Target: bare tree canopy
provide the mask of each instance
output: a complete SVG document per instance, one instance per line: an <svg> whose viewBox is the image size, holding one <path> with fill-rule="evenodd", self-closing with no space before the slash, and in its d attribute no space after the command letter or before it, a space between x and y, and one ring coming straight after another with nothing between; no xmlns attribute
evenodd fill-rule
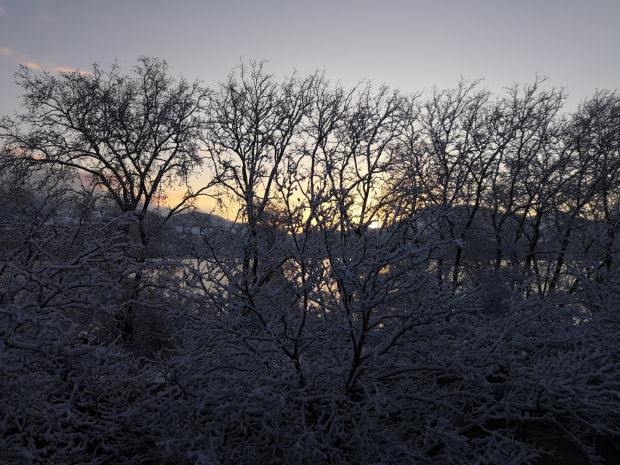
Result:
<svg viewBox="0 0 620 465"><path fill-rule="evenodd" d="M92 72L61 72L58 77L48 73L36 73L24 66L17 74L17 83L24 89L23 102L26 112L13 119L3 117L0 127L5 146L13 149L33 164L50 164L61 169L71 169L84 176L89 184L104 191L122 212L140 212L144 215L152 205L165 205L171 207L173 212L185 208L196 195L188 185L188 178L203 164L199 152L199 140L204 123L204 107L209 93L196 82L190 83L182 78L178 80L171 77L168 66L164 60L142 57L134 68L131 76L122 75L118 63L113 64L109 71L103 71L99 65L94 65ZM166 188L185 186L186 190L180 202L169 206L165 201Z"/></svg>
<svg viewBox="0 0 620 465"><path fill-rule="evenodd" d="M170 77L165 61L143 57L128 77L114 64L109 72L40 74L22 68L17 81L24 89L25 113L0 122L0 418L0 456L13 463L138 463L527 464L549 455L572 456L580 464L620 461L620 96L612 91L599 91L572 113L563 112L564 93L540 79L529 85L512 85L500 97L464 79L454 88L410 95L368 82L348 90L317 73L278 80L261 61L240 65L214 91ZM211 195L232 220L188 209L196 195ZM167 188L186 185L183 199L164 213L152 207L164 204ZM209 174L204 186L192 191L189 177L202 167Z"/></svg>

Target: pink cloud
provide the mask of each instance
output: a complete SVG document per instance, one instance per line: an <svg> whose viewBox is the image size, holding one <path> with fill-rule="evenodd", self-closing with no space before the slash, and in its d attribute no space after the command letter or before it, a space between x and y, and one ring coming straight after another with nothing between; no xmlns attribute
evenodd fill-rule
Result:
<svg viewBox="0 0 620 465"><path fill-rule="evenodd" d="M1 6L0 8L0 14L3 14L4 12L4 10Z"/></svg>
<svg viewBox="0 0 620 465"><path fill-rule="evenodd" d="M59 72L77 72L83 75L90 75L90 73L73 68L62 66L44 66L38 63L28 59L26 55L19 55L15 53L11 48L5 47L0 46L0 56L5 56L10 58L14 61L25 66L34 70L51 70Z"/></svg>
<svg viewBox="0 0 620 465"><path fill-rule="evenodd" d="M22 64L32 69L36 70L40 70L41 68L42 67L38 64L34 62L30 61L26 61L24 62L19 62Z"/></svg>
<svg viewBox="0 0 620 465"><path fill-rule="evenodd" d="M38 70L42 68L40 65L32 61L27 59L26 55L20 55L16 54L13 50L7 47L0 47L0 56L5 56L10 58L14 61L18 63L22 64L32 69Z"/></svg>
<svg viewBox="0 0 620 465"><path fill-rule="evenodd" d="M36 70L43 69L40 65L32 61L27 59L26 55L20 55L16 54L13 50L7 47L0 47L0 56L5 56L10 58L14 61L18 63L22 64L32 69Z"/></svg>

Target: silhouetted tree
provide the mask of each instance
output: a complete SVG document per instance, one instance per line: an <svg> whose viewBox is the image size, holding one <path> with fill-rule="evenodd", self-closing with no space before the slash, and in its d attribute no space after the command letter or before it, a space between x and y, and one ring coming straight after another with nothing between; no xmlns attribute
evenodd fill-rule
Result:
<svg viewBox="0 0 620 465"><path fill-rule="evenodd" d="M149 230L147 218L151 207L164 206L169 208L168 217L188 207L198 194L189 187L188 179L201 164L199 137L204 125L204 106L209 93L196 82L190 83L182 78L178 80L171 77L166 61L142 56L134 68L132 76L123 75L116 62L107 72L95 63L92 72L61 72L58 77L48 73L37 73L23 66L17 74L17 82L25 92L22 98L26 111L12 118L4 117L0 122L0 135L5 145L18 154L18 160L35 165L46 164L61 170L71 170L89 185L102 191L122 213L136 213L140 242L146 247L153 232ZM166 202L166 189L179 186L186 188L179 202Z"/></svg>
<svg viewBox="0 0 620 465"><path fill-rule="evenodd" d="M240 66L213 92L169 78L164 61L141 58L133 77L122 76L115 65L109 73L47 75L21 70L19 81L25 88L26 113L0 124L0 320L0 458L23 463L476 463L529 464L546 451L528 435L534 423L566 437L596 463L602 441L620 436L620 297L618 96L599 91L573 114L562 114L563 92L544 89L543 81L509 88L498 98L475 82L460 81L456 88L412 95L364 83L349 91L317 74L277 79L258 62ZM148 209L163 203L167 187L186 183L203 162L210 176L200 191L189 190L163 218ZM152 232L202 194L213 196L235 219L231 222L210 214L177 215L155 241ZM145 248L157 246L161 256L151 257ZM193 258L174 261L178 249Z"/></svg>

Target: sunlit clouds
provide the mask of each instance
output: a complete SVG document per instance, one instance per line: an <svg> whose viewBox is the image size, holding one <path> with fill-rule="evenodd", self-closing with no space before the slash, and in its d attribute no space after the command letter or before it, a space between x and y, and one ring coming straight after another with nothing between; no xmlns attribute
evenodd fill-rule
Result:
<svg viewBox="0 0 620 465"><path fill-rule="evenodd" d="M77 72L81 74L89 74L91 73L74 68L63 66L58 66L46 63L45 64L39 63L29 59L26 55L17 53L8 47L0 47L0 56L9 58L18 63L34 70L61 72Z"/></svg>
<svg viewBox="0 0 620 465"><path fill-rule="evenodd" d="M16 62L20 64L28 67L35 70L39 70L43 68L37 63L33 61L27 59L25 55L20 55L15 53L12 49L5 47L0 47L0 55L11 58Z"/></svg>
<svg viewBox="0 0 620 465"><path fill-rule="evenodd" d="M22 55L15 53L12 49L5 47L0 47L0 55L11 58L16 62L20 64L28 67L35 70L39 70L43 68L37 63L33 61L27 59L26 55Z"/></svg>

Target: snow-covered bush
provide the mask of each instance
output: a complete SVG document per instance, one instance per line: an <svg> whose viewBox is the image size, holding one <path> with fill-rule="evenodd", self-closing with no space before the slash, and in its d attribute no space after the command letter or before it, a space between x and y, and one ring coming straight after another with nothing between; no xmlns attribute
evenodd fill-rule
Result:
<svg viewBox="0 0 620 465"><path fill-rule="evenodd" d="M259 62L239 67L214 92L170 78L164 62L142 58L133 77L121 76L117 66L107 75L97 67L92 75L35 76L24 71L20 81L27 92L25 116L0 122L3 143L0 179L0 456L14 463L514 463L529 463L546 451L527 435L532 423L562 433L594 462L598 460L597 437L616 440L620 431L620 304L618 239L619 99L614 93L599 92L573 115L560 115L564 95L539 81L497 97L464 80L454 89L413 96L364 84L349 92L318 74L276 81ZM215 198L231 220L184 210L202 192ZM211 173L206 187L194 190L184 183L201 164ZM165 210L165 186L185 185L183 200Z"/></svg>

